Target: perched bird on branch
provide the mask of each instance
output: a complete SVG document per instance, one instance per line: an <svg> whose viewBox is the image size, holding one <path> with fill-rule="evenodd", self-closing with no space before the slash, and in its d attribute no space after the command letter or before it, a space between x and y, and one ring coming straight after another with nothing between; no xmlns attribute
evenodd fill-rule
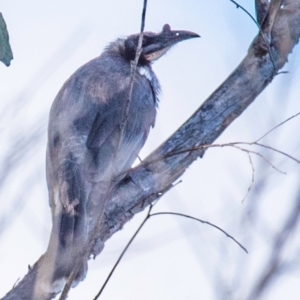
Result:
<svg viewBox="0 0 300 300"><path fill-rule="evenodd" d="M154 126L160 86L151 66L152 62L158 59L177 43L189 39L200 36L192 32L173 30L166 23L160 33L144 32L141 52L136 67L134 63L140 34L131 35L124 39L118 39L107 46L103 53L80 68L68 79L61 89L53 103L50 114L48 132L47 161L47 179L53 226L48 249L45 255L48 261L48 277L51 282L58 280L65 280L70 274L76 260L86 244L91 230L103 216L110 193L114 186L130 168L137 157L147 138L150 128ZM75 284L84 278L86 269L84 261L76 277Z"/></svg>

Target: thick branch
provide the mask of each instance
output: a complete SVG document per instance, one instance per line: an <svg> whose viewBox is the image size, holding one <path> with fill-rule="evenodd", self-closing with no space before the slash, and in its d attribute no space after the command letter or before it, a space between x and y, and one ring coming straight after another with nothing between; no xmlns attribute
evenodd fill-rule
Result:
<svg viewBox="0 0 300 300"><path fill-rule="evenodd" d="M224 130L252 103L259 94L271 81L287 60L287 56L298 41L300 34L300 0L284 1L283 8L280 0L273 0L270 5L270 10L267 14L262 25L262 30L254 40L245 58L229 77L204 103L184 125L137 167L129 172L128 176L116 186L106 214L105 222L94 239L101 238L104 242L109 238L137 213L161 196L164 192L171 188L174 181L180 177L191 163L204 154L204 150L182 152L185 150L192 149L200 145L213 143ZM32 299L35 279L42 275L38 272L43 262L43 258L41 258L18 285L2 299ZM49 299L59 291L52 286L44 296L38 300ZM175 155L176 151L181 153Z"/></svg>

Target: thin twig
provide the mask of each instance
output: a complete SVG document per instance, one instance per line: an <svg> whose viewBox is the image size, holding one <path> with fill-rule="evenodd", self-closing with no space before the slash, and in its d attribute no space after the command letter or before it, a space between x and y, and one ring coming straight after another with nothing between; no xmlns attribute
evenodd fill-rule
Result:
<svg viewBox="0 0 300 300"><path fill-rule="evenodd" d="M260 157L264 160L273 168L279 172L283 174L286 174L286 172L282 171L276 167L266 158L258 152L240 147L239 145L246 145L251 146L255 145L259 147L270 149L291 159L300 164L300 160L299 160L292 156L284 152L277 149L260 143L252 142L232 142L234 143L216 144L202 145L191 148L178 151L170 152L165 155L162 157L141 163L147 166L160 161L166 158L182 154L185 154L189 152L198 151L202 149L205 150L209 148L224 147L230 147L238 149L244 152L247 152L252 153ZM128 170L125 172L127 173L130 171Z"/></svg>
<svg viewBox="0 0 300 300"><path fill-rule="evenodd" d="M14 284L13 287L14 289L20 281L20 278L18 278Z"/></svg>
<svg viewBox="0 0 300 300"><path fill-rule="evenodd" d="M102 293L109 280L113 274L116 268L125 254L129 247L132 243L135 238L146 222L150 217L150 216L152 209L160 198L167 192L171 189L181 182L181 181L177 183L176 184L176 185L174 184L169 185L167 188L157 193L157 197L156 197L155 201L150 204L148 212L144 220L138 228L131 239L129 241L120 255L117 261L110 272L103 285L98 293L93 300L95 300L99 298L99 297Z"/></svg>
<svg viewBox="0 0 300 300"><path fill-rule="evenodd" d="M288 154L284 152L270 146L268 146L263 144L257 143L253 143L256 145L264 148L269 149L285 156L298 163L300 163L300 160L299 160Z"/></svg>
<svg viewBox="0 0 300 300"><path fill-rule="evenodd" d="M150 217L151 211L153 207L153 206L151 203L147 214L145 218L136 231L129 241L114 265L105 281L100 290L97 294L93 299L93 300L97 300L99 298L107 284L110 279L116 268L119 264L121 260L125 254L127 250L134 240L137 235L143 227L147 221Z"/></svg>
<svg viewBox="0 0 300 300"><path fill-rule="evenodd" d="M129 92L128 97L126 101L122 122L120 126L120 133L118 145L117 150L118 150L120 143L121 138L123 135L124 130L129 116L129 112L132 94L134 82L134 79L139 59L142 49L143 34L145 25L145 21L147 6L147 0L144 0L143 9L142 13L141 26L136 53L134 61L131 62L131 75Z"/></svg>
<svg viewBox="0 0 300 300"><path fill-rule="evenodd" d="M98 294L97 294L93 300L96 300L100 296L108 282L115 270L117 266L120 262L122 258L138 233L142 228L148 219L149 219L150 215L152 209L160 198L167 192L175 186L175 185L172 184L168 186L165 189L159 192L157 192L155 199L150 205L147 215L142 223L136 231L133 236L127 244L123 251L122 252L114 266L106 279Z"/></svg>
<svg viewBox="0 0 300 300"><path fill-rule="evenodd" d="M252 20L257 26L259 29L260 31L261 29L260 25L252 15L250 12L241 5L236 2L237 1L231 0L229 1L233 3L237 6L235 7L242 9Z"/></svg>
<svg viewBox="0 0 300 300"><path fill-rule="evenodd" d="M263 139L264 138L272 132L279 127L283 125L287 122L296 117L300 115L300 112L298 112L298 113L288 118L271 129L266 133L254 142L256 143Z"/></svg>
<svg viewBox="0 0 300 300"><path fill-rule="evenodd" d="M280 173L284 175L287 173L279 169L275 166L264 156L260 153L255 151L243 148L236 145L231 145L232 147L244 152L249 153L255 154L256 155L263 159L268 165L269 163L269 166L273 168Z"/></svg>
<svg viewBox="0 0 300 300"><path fill-rule="evenodd" d="M63 300L67 299L69 291L70 291L71 287L76 275L79 270L80 262L77 260L71 273L68 278L66 283L61 294L59 298L59 300Z"/></svg>
<svg viewBox="0 0 300 300"><path fill-rule="evenodd" d="M261 34L263 40L268 50L268 51L274 70L276 70L275 63L272 56L270 46L266 38L265 37L264 33L262 32L261 27L257 20L252 16L252 14L241 5L237 3L237 2L233 0L228 0L231 2L235 4L237 8L239 8L247 14L256 25L258 28ZM282 73L284 72L279 72ZM279 74L278 72L277 74Z"/></svg>
<svg viewBox="0 0 300 300"><path fill-rule="evenodd" d="M171 212L157 212L159 213L154 213L150 215L150 217L158 215L172 215L184 217L200 222L204 224L210 225L211 226L217 229L223 233L228 237L234 241L237 244L247 253L248 253L247 249L237 241L234 237L230 235L225 231L219 227L207 221L204 221L200 219L193 217L192 216L179 213Z"/></svg>
<svg viewBox="0 0 300 300"><path fill-rule="evenodd" d="M251 156L251 155L248 151L247 155L248 153L249 162L251 166L252 171L251 182L246 193L246 194L242 200L242 202L243 204L245 200L249 194L251 190L254 183L254 177L255 171Z"/></svg>

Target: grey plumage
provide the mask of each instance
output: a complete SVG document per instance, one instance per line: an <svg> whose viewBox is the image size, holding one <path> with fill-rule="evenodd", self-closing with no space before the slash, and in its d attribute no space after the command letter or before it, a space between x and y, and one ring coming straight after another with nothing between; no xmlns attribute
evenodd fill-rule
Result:
<svg viewBox="0 0 300 300"><path fill-rule="evenodd" d="M151 66L151 62L165 53L170 47L178 42L199 35L185 31L171 31L169 25L165 25L161 33L144 33L143 48L134 78L132 92L130 96L131 74L131 66L134 59L139 35L132 35L125 39L118 39L107 47L103 53L80 68L67 80L55 99L51 109L49 121L47 155L47 179L53 226L51 237L46 255L49 260L53 260L52 279L67 278L71 272L74 262L86 241L89 227L94 226L97 218L104 212L107 199L111 190L120 178L117 176L129 169L137 157L140 150L146 141L150 128L154 126L160 86ZM125 128L121 131L121 125L129 96L130 102ZM86 271L85 262L77 277L77 281L83 278Z"/></svg>

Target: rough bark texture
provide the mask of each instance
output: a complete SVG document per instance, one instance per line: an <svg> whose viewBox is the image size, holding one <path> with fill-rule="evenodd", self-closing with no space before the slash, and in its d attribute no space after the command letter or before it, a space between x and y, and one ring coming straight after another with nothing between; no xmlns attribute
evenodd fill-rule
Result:
<svg viewBox="0 0 300 300"><path fill-rule="evenodd" d="M104 241L108 239L136 214L162 195L166 191L171 188L173 183L182 175L191 163L204 154L204 149L195 150L197 146L210 144L254 101L257 96L272 80L285 63L288 55L298 41L300 34L300 0L271 0L265 17L261 17L261 31L255 39L250 47L247 55L240 64L228 78L203 104L186 123L137 167L129 172L127 177L118 184L113 193L107 212L105 222L97 232L97 235L92 237L93 245L98 238ZM39 269L43 262L43 256L39 260L17 286L10 291L3 299L37 299L42 300L50 299L59 292L59 288L52 286L47 287L47 293L41 298L34 297L34 285L39 283ZM264 15L264 8L258 14ZM193 148L193 151L185 151Z"/></svg>

